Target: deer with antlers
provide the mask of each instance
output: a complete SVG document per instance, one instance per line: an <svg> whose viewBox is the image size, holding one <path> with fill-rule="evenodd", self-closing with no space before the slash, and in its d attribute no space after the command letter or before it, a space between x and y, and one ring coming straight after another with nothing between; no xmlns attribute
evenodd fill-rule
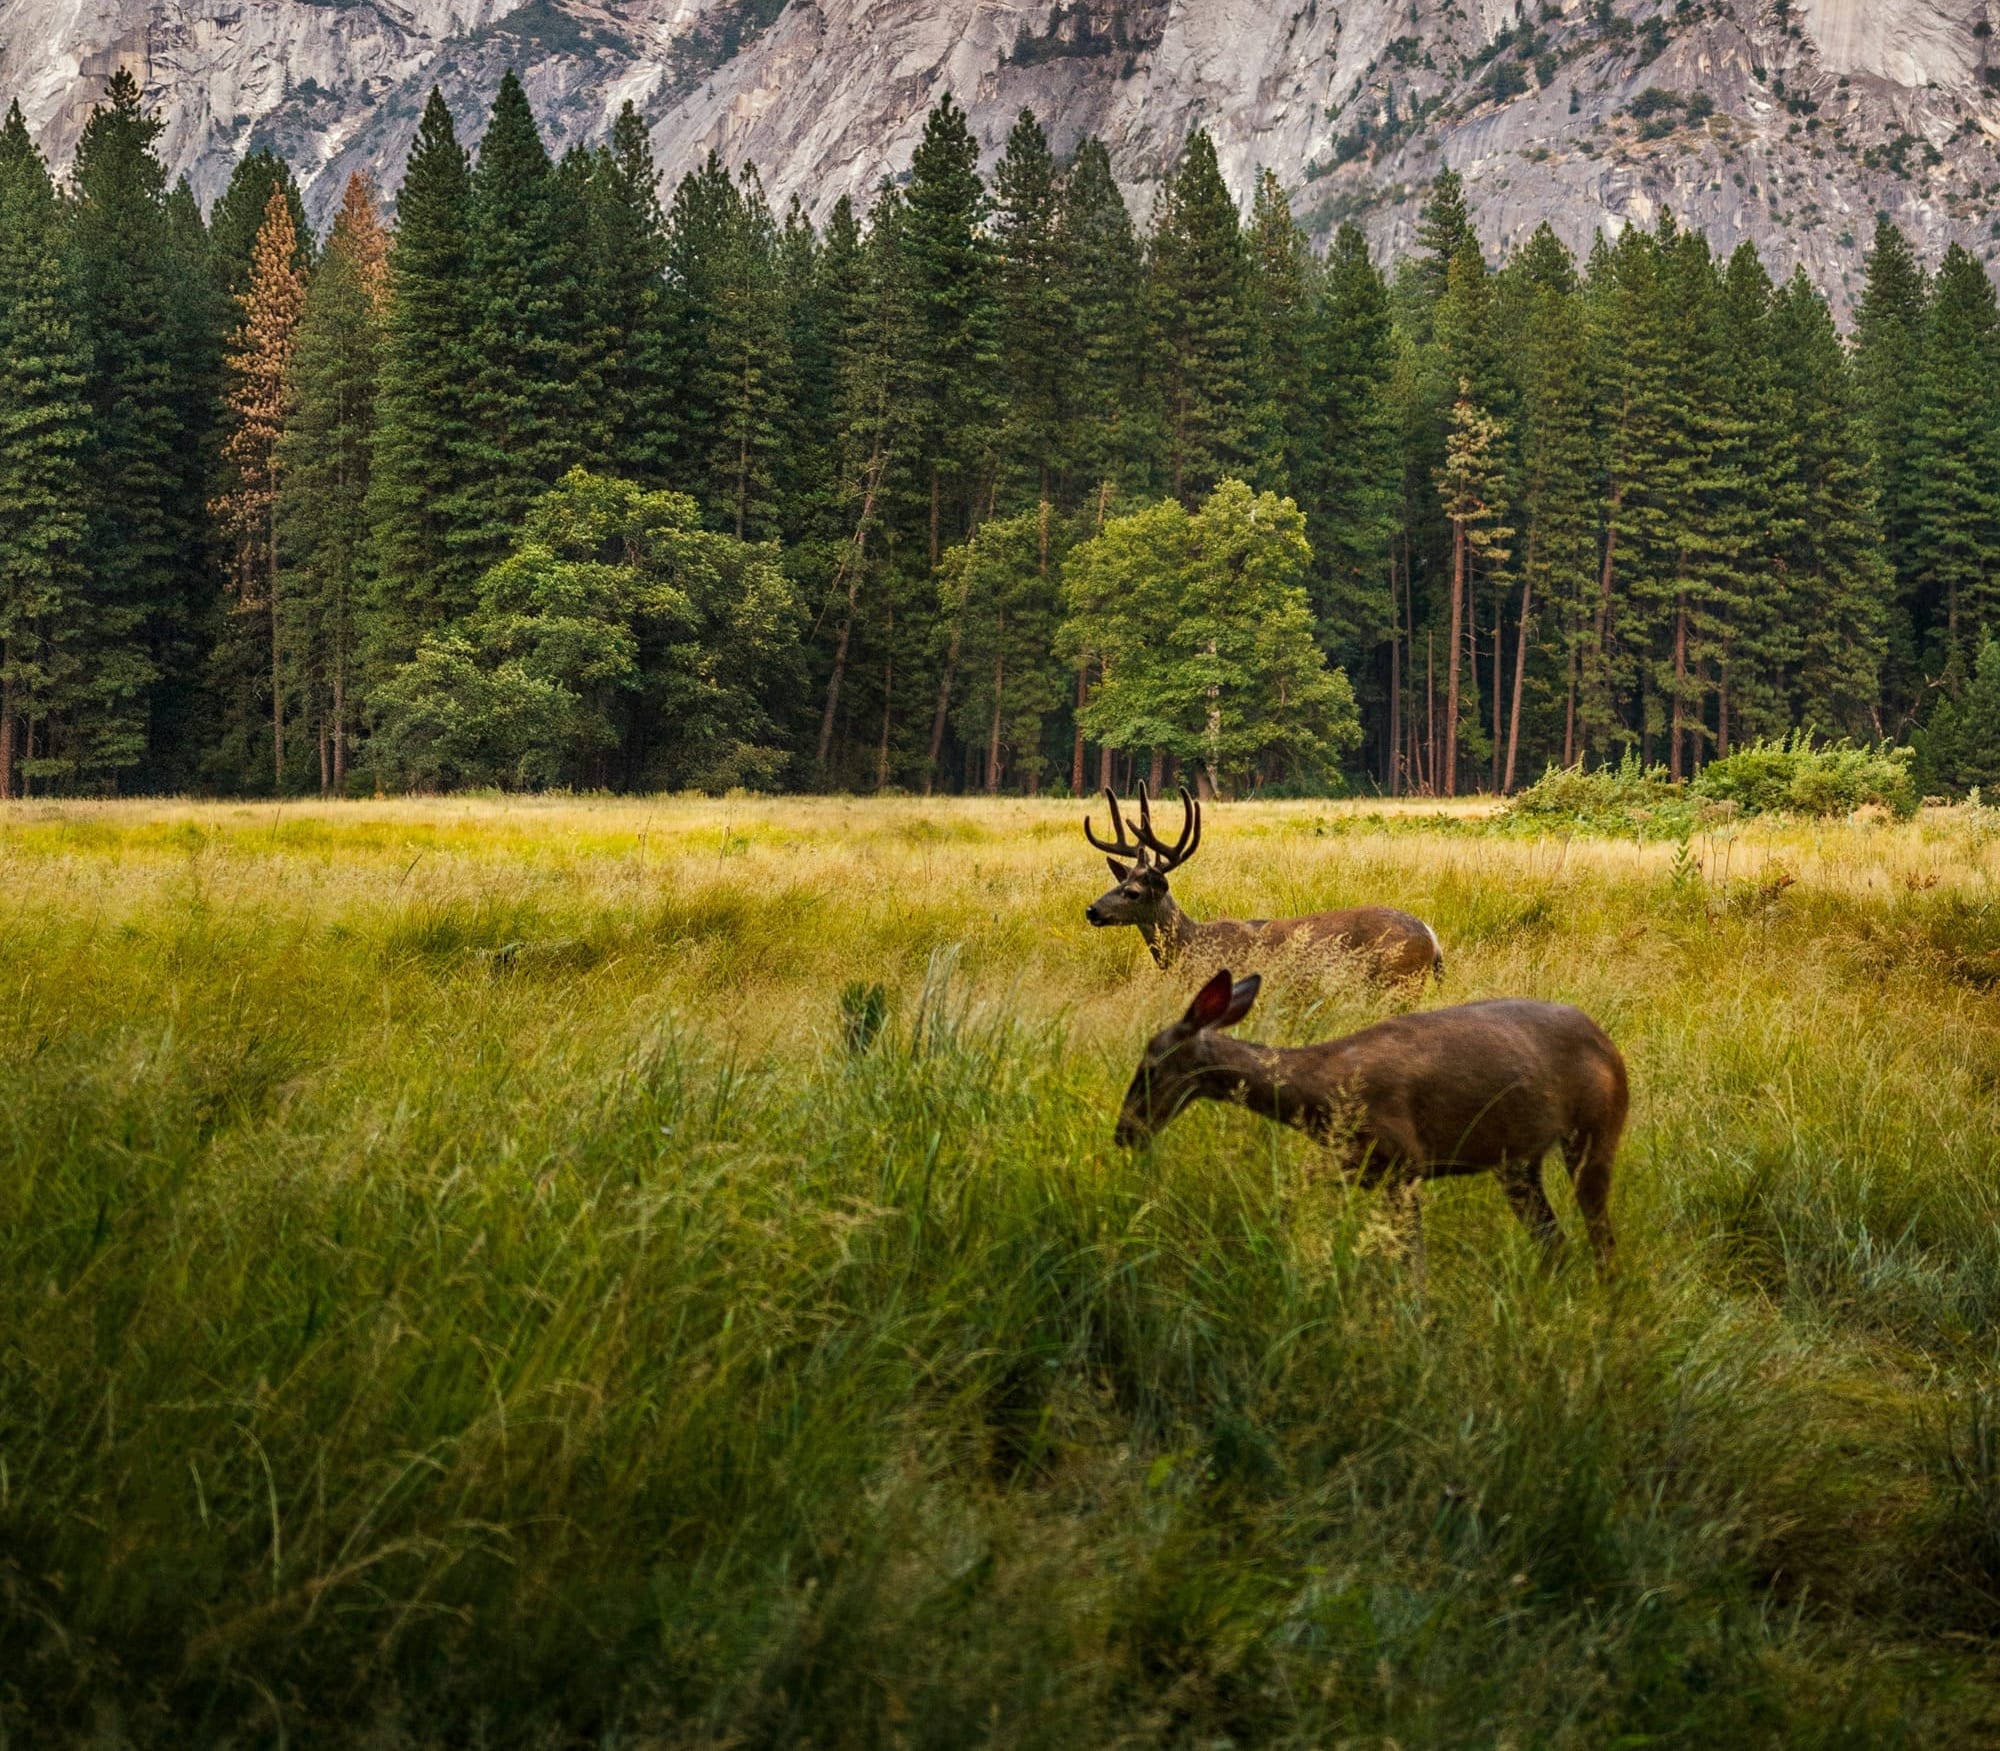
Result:
<svg viewBox="0 0 2000 1751"><path fill-rule="evenodd" d="M1551 1149L1561 1150L1599 1267L1608 1264L1614 1244L1608 1206L1612 1167L1630 1106L1626 1069L1617 1047L1589 1016L1570 1006L1530 1000L1495 1000L1396 1016L1345 1037L1299 1048L1275 1048L1232 1039L1224 1031L1246 1018L1261 985L1255 974L1239 983L1224 969L1198 992L1183 1017L1149 1041L1124 1101L1114 1135L1123 1146L1146 1142L1194 1099L1230 1100L1338 1149L1343 1167L1365 1187L1390 1186L1421 1273L1420 1187L1426 1179L1494 1171L1514 1211L1551 1255L1562 1249L1561 1229L1541 1183L1540 1166Z"/></svg>
<svg viewBox="0 0 2000 1751"><path fill-rule="evenodd" d="M1443 976L1442 950L1431 928L1407 912L1384 906L1364 906L1276 920L1194 920L1171 897L1167 876L1194 855L1201 838L1201 806L1184 785L1180 789L1185 819L1175 843L1166 845L1154 832L1146 786L1137 787L1138 816L1130 837L1115 792L1105 790L1116 838L1109 842L1097 836L1087 815L1083 827L1090 844L1105 853L1117 885L1085 909L1091 926L1134 925L1141 931L1157 964L1164 968L1190 953L1212 962L1280 948L1308 949L1352 955L1383 983Z"/></svg>

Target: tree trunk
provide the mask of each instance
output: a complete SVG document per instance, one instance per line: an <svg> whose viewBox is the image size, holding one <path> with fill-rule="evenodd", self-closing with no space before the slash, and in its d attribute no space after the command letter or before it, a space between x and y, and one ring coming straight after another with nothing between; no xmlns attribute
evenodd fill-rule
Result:
<svg viewBox="0 0 2000 1751"><path fill-rule="evenodd" d="M1531 569L1524 573L1512 698L1509 722L1505 768L1502 787L1503 794L1511 794L1515 783L1526 653L1530 624L1532 573Z"/></svg>
<svg viewBox="0 0 2000 1751"><path fill-rule="evenodd" d="M1494 631L1491 782L1496 793L1500 788L1502 751L1502 671L1504 636L1504 598L1501 578L1495 576L1495 607L1496 615Z"/></svg>
<svg viewBox="0 0 2000 1751"><path fill-rule="evenodd" d="M1004 655L996 650L994 669L992 709L986 767L985 788L988 795L996 794L999 788L1003 711ZM1004 614L1000 620L1000 630L1004 636Z"/></svg>
<svg viewBox="0 0 2000 1751"><path fill-rule="evenodd" d="M1720 668L1718 684L1718 758L1726 758L1730 753L1729 672L1725 656Z"/></svg>
<svg viewBox="0 0 2000 1751"><path fill-rule="evenodd" d="M858 594L859 570L873 507L887 458L878 445L870 464L868 484L859 521L834 582L837 588L844 571L847 583L846 613L838 636L818 744L817 766L823 782L849 650Z"/></svg>
<svg viewBox="0 0 2000 1751"><path fill-rule="evenodd" d="M284 737L280 621L280 589L274 513L268 531L269 592L272 652L271 671L273 691L274 767L274 794L282 795L284 787Z"/></svg>
<svg viewBox="0 0 2000 1751"><path fill-rule="evenodd" d="M1081 797L1084 791L1085 753L1084 731L1081 722L1081 714L1087 703L1088 658L1080 661L1077 676L1076 703L1076 718L1074 732L1071 788L1074 795Z"/></svg>
<svg viewBox="0 0 2000 1751"><path fill-rule="evenodd" d="M331 793L331 761L329 732L325 716L321 715L317 723L317 748L320 770L320 795L324 798Z"/></svg>
<svg viewBox="0 0 2000 1751"><path fill-rule="evenodd" d="M1115 751L1109 744L1101 744L1099 750L1098 789L1112 789L1114 778Z"/></svg>
<svg viewBox="0 0 2000 1751"><path fill-rule="evenodd" d="M884 660L884 699L878 756L877 791L887 789L890 760L893 688L893 605L887 615L887 647Z"/></svg>
<svg viewBox="0 0 2000 1751"><path fill-rule="evenodd" d="M1151 749L1149 780L1149 789L1156 797L1160 792L1163 781L1163 750L1157 746Z"/></svg>
<svg viewBox="0 0 2000 1751"><path fill-rule="evenodd" d="M962 646L963 619L969 595L970 569L968 565L963 574L935 710L922 789L924 795L930 795L948 720L949 700L955 677L955 670Z"/></svg>
<svg viewBox="0 0 2000 1751"><path fill-rule="evenodd" d="M1402 730L1400 650L1401 615L1397 584L1397 568L1393 547L1390 558L1390 571L1392 619L1390 647L1390 713L1388 739L1387 786L1390 796L1400 795L1400 773L1402 750Z"/></svg>
<svg viewBox="0 0 2000 1751"><path fill-rule="evenodd" d="M1567 654L1567 694L1565 718L1563 763L1566 769L1575 763L1576 725L1579 670L1579 644L1574 625L1572 625Z"/></svg>
<svg viewBox="0 0 2000 1751"><path fill-rule="evenodd" d="M333 792L337 797L346 795L347 775L346 703L346 650L344 628L336 637L332 680L333 714Z"/></svg>
<svg viewBox="0 0 2000 1751"><path fill-rule="evenodd" d="M1674 637L1674 678L1675 684L1671 715L1669 772L1671 781L1678 783L1684 776L1683 746L1684 734L1684 705L1687 670L1687 614L1684 596L1677 604Z"/></svg>
<svg viewBox="0 0 2000 1751"><path fill-rule="evenodd" d="M1456 520L1453 525L1453 550L1449 621L1445 747L1441 776L1443 795L1456 796L1458 726L1460 697L1460 668L1463 633L1466 568L1466 544L1464 523Z"/></svg>
<svg viewBox="0 0 2000 1751"><path fill-rule="evenodd" d="M1426 654L1426 720L1425 790L1428 795L1437 795L1437 733L1435 697L1434 650L1434 633L1427 629Z"/></svg>
<svg viewBox="0 0 2000 1751"><path fill-rule="evenodd" d="M13 784L15 723L14 688L11 674L0 675L0 801L11 800L14 794ZM6 660L5 646L0 644L0 669L4 669Z"/></svg>

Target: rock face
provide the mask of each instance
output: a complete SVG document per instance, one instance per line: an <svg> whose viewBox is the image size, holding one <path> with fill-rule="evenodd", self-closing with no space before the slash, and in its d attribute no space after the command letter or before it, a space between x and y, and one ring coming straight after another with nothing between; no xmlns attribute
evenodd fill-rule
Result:
<svg viewBox="0 0 2000 1751"><path fill-rule="evenodd" d="M1421 188L1446 161L1464 174L1482 235L1502 252L1546 219L1574 246L1670 207L1725 247L1752 238L1778 273L1801 261L1845 305L1877 210L1889 211L1932 253L1953 237L1990 256L2000 178L2000 68L1985 0L527 0L0 0L0 97L14 97L59 166L109 71L129 66L164 117L163 155L211 199L245 148L275 146L298 167L315 217L328 215L349 169L368 168L393 191L428 87L437 83L472 136L504 67L516 66L555 145L599 140L628 97L651 122L662 168L676 176L712 148L733 164L754 161L779 200L797 194L815 214L905 171L928 107L950 88L994 153L1020 107L1034 107L1062 149L1090 131L1104 136L1139 216L1190 129L1207 126L1238 192L1266 165L1294 187L1296 211L1317 235L1350 218L1386 253L1407 245Z"/></svg>

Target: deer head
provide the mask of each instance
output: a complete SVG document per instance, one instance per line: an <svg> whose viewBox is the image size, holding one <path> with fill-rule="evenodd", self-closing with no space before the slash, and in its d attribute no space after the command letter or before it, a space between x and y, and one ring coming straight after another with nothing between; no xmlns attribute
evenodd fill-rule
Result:
<svg viewBox="0 0 2000 1751"><path fill-rule="evenodd" d="M1162 844L1153 831L1148 793L1143 782L1137 787L1139 814L1132 841L1127 839L1127 825L1114 792L1107 788L1105 793L1117 838L1109 843L1095 835L1087 815L1083 827L1089 843L1107 854L1107 862L1117 884L1086 909L1086 920L1094 926L1133 925L1149 931L1159 924L1169 894L1167 875L1194 854L1200 839L1200 808L1185 786L1179 787L1184 809L1184 826L1172 847Z"/></svg>
<svg viewBox="0 0 2000 1751"><path fill-rule="evenodd" d="M1225 968L1199 990L1182 1018L1150 1039L1125 1097L1115 1131L1116 1142L1127 1147L1146 1141L1177 1115L1199 1091L1202 1080L1212 1067L1208 1042L1213 1031L1232 1027L1245 1018L1259 993L1260 979L1256 974L1237 982Z"/></svg>

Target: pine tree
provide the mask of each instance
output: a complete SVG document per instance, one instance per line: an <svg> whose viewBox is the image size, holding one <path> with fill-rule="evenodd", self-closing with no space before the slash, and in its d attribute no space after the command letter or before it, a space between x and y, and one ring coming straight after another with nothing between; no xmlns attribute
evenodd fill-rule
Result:
<svg viewBox="0 0 2000 1751"><path fill-rule="evenodd" d="M1283 493L1300 493L1312 470L1317 432L1309 413L1316 264L1306 237L1292 215L1289 199L1273 171L1265 170L1258 179L1246 241L1250 269L1249 303L1252 350L1252 421L1257 483Z"/></svg>
<svg viewBox="0 0 2000 1751"><path fill-rule="evenodd" d="M306 218L302 196L289 163L266 147L255 147L239 160L222 195L217 199L208 219L209 251L217 285L232 314L250 279L254 246L264 224L273 190L282 190L291 215L295 239L294 269L304 277L313 266L313 235Z"/></svg>
<svg viewBox="0 0 2000 1751"><path fill-rule="evenodd" d="M658 178L645 125L628 100L614 123L611 142L592 159L585 203L590 253L588 298L599 404L592 417L597 429L593 447L616 474L648 484L666 484L671 461L673 341L669 331L664 275L666 254L665 217L658 199Z"/></svg>
<svg viewBox="0 0 2000 1751"><path fill-rule="evenodd" d="M1113 491L1138 492L1152 473L1156 422L1148 417L1145 394L1144 262L1139 240L1103 143L1093 137L1081 141L1062 184L1057 246L1074 334L1068 384L1070 464L1082 488L1096 495L1099 521Z"/></svg>
<svg viewBox="0 0 2000 1751"><path fill-rule="evenodd" d="M337 795L346 791L351 738L356 725L355 675L368 525L369 467L382 330L388 302L387 242L365 177L351 176L326 249L308 287L291 363L288 422L279 447L279 520L283 596L289 615L284 632L318 744L321 791Z"/></svg>
<svg viewBox="0 0 2000 1751"><path fill-rule="evenodd" d="M86 642L80 622L89 610L84 554L86 485L81 463L87 440L84 365L55 192L17 104L0 127L0 502L7 510L0 522L0 800L27 794L36 782L60 784L71 775L68 747L74 736L78 693L77 648Z"/></svg>
<svg viewBox="0 0 2000 1751"><path fill-rule="evenodd" d="M1070 463L1070 379L1075 366L1075 316L1070 304L1071 283L1062 254L1060 179L1045 135L1031 110L1023 109L1010 133L1006 151L995 169L993 236L996 264L1000 369L1007 412L1002 442L1011 497L1047 501L1063 494Z"/></svg>
<svg viewBox="0 0 2000 1751"><path fill-rule="evenodd" d="M178 606L182 423L176 407L175 334L164 171L151 149L162 125L142 109L136 82L121 68L81 131L74 165L73 252L85 330L90 439L85 463L90 495L89 602L77 653L80 693L69 757L81 782L101 785L138 766L146 754L148 693L158 676L152 628Z"/></svg>
<svg viewBox="0 0 2000 1751"><path fill-rule="evenodd" d="M1508 560L1513 529L1502 522L1505 488L1504 429L1475 403L1470 379L1463 379L1451 409L1443 467L1437 473L1437 488L1453 539L1447 662L1446 738L1441 772L1445 795L1457 795L1459 746L1461 738L1461 647L1478 574L1495 575Z"/></svg>
<svg viewBox="0 0 2000 1751"><path fill-rule="evenodd" d="M2000 323L1993 286L1983 265L1956 243L1949 248L1938 270L1920 371L1917 409L1907 454L1910 489L1907 494L1919 625L1926 627L1925 662L1939 666L1954 649L1969 659L1986 637L2000 630L2000 410L1995 407L1991 386L2000 374Z"/></svg>
<svg viewBox="0 0 2000 1751"><path fill-rule="evenodd" d="M1305 338L1305 403L1299 422L1296 494L1304 512L1313 559L1310 587L1321 643L1360 685L1374 686L1371 661L1385 639L1395 639L1397 617L1391 546L1396 526L1398 457L1390 394L1396 352L1386 287L1357 228L1343 225L1335 237L1315 286ZM1383 679L1392 701L1400 695L1402 651L1391 646L1391 674ZM1393 751L1402 729L1399 718L1386 744Z"/></svg>
<svg viewBox="0 0 2000 1751"><path fill-rule="evenodd" d="M1451 266L1467 248L1477 252L1479 247L1466 204L1462 178L1446 166L1438 172L1419 214L1415 235L1417 254L1408 265L1410 295L1406 314L1414 340L1421 344L1429 341L1431 313L1447 291Z"/></svg>
<svg viewBox="0 0 2000 1751"><path fill-rule="evenodd" d="M389 298L384 327L369 492L369 660L377 673L411 656L421 635L471 611L479 568L468 500L477 469L467 388L472 345L468 250L468 162L442 98L434 88L423 115L397 203L397 227L389 258Z"/></svg>
<svg viewBox="0 0 2000 1751"><path fill-rule="evenodd" d="M237 538L236 605L242 613L260 612L267 617L274 790L282 792L285 782L284 616L277 530L281 441L289 414L291 359L307 290L297 264L297 238L284 189L273 186L252 252L251 272L238 300L242 316L228 357L230 428L223 450L235 473L230 492L215 505L226 529Z"/></svg>
<svg viewBox="0 0 2000 1751"><path fill-rule="evenodd" d="M1855 374L1824 300L1799 268L1778 296L1768 328L1790 459L1796 473L1795 506L1779 556L1789 582L1798 653L1784 722L1857 737L1881 736L1877 683L1887 651L1886 626L1894 582L1884 550L1869 467L1869 439Z"/></svg>
<svg viewBox="0 0 2000 1751"><path fill-rule="evenodd" d="M1866 281L1856 317L1854 360L1857 391L1867 430L1887 558L1894 579L1895 601L1890 635L1895 653L1893 682L1899 704L1910 705L1921 687L1919 654L1930 628L1920 621L1919 561L1914 520L1915 477L1910 454L1916 426L1930 291L1924 274L1901 230L1885 218L1879 220L1866 264Z"/></svg>
<svg viewBox="0 0 2000 1751"><path fill-rule="evenodd" d="M1249 269L1237 211L1220 174L1213 145L1205 131L1196 131L1158 199L1148 258L1148 306L1151 361L1161 400L1168 491L1187 504L1198 502L1226 474L1248 470L1253 458Z"/></svg>
<svg viewBox="0 0 2000 1751"><path fill-rule="evenodd" d="M934 567L947 537L968 526L984 486L983 471L997 413L998 319L993 249L984 228L988 198L978 172L978 149L959 108L947 92L930 113L912 163L897 232L911 315L907 420L912 454L926 458L924 485L929 495L928 558Z"/></svg>
<svg viewBox="0 0 2000 1751"><path fill-rule="evenodd" d="M1541 651L1552 673L1550 691L1562 698L1562 759L1566 765L1576 758L1576 690L1584 637L1590 621L1593 574L1596 457L1587 374L1588 342L1582 299L1570 257L1548 226L1542 225L1508 271L1509 295L1518 300L1508 325L1514 337L1519 400L1521 601L1501 789L1512 790L1518 770L1530 651ZM1552 637L1537 639L1535 628L1544 623L1555 629Z"/></svg>
<svg viewBox="0 0 2000 1751"><path fill-rule="evenodd" d="M467 208L469 330L471 369L467 398L474 469L467 483L465 538L477 558L490 564L507 550L530 504L587 453L597 386L587 369L592 353L583 285L589 248L586 203L575 173L559 177L540 136L520 82L511 69L502 78L470 181Z"/></svg>
<svg viewBox="0 0 2000 1751"><path fill-rule="evenodd" d="M712 525L743 539L761 540L777 532L779 452L785 428L791 369L778 231L754 167L745 167L718 246L717 289L703 385L713 416L713 435L701 469L702 495Z"/></svg>

